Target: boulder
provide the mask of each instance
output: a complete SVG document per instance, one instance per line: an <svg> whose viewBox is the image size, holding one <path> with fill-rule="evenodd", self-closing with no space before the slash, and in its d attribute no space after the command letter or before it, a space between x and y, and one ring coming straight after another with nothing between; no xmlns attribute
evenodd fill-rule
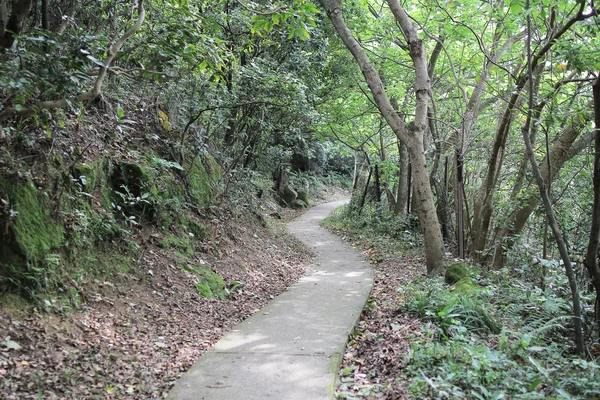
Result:
<svg viewBox="0 0 600 400"><path fill-rule="evenodd" d="M308 205L309 203L309 193L307 189L299 189L297 193L298 193L298 197L297 198L302 201L306 204Z"/></svg>
<svg viewBox="0 0 600 400"><path fill-rule="evenodd" d="M299 199L295 199L290 205L291 207L295 209L299 209L306 208L307 206L307 204L303 201Z"/></svg>
<svg viewBox="0 0 600 400"><path fill-rule="evenodd" d="M298 198L298 194L295 190L288 186L284 186L279 192L279 197L283 203L287 204L285 205L290 205Z"/></svg>

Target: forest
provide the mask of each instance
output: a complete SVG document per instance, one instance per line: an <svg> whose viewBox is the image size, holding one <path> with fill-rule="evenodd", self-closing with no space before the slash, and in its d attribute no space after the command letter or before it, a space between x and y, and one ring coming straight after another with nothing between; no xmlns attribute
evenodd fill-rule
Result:
<svg viewBox="0 0 600 400"><path fill-rule="evenodd" d="M186 336L211 344L237 322L248 317L300 277L311 256L285 232L283 223L319 202L347 196L350 202L322 223L364 253L376 269L375 287L352 334L340 370L336 398L591 398L600 396L600 252L600 17L593 1L491 0L457 2L450 0L293 0L289 1L233 0L0 0L0 375L5 381L0 391L6 398L79 398L84 397L163 398L176 379L207 349L191 349ZM118 351L103 342L108 330L128 338ZM177 358L158 337L163 330L176 338ZM145 359L132 358L133 346L154 348ZM97 361L120 376L113 379L92 367ZM176 323L209 314L197 328ZM143 331L145 345L131 339ZM140 365L141 374L125 365Z"/></svg>

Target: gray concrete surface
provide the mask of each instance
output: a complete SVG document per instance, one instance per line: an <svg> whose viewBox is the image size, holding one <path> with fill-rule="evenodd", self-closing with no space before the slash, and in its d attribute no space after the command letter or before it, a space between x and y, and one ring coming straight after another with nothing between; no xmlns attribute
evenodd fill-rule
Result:
<svg viewBox="0 0 600 400"><path fill-rule="evenodd" d="M237 326L210 349L196 363L176 384L170 393L169 399L188 400L230 400L234 399L253 400L273 399L282 400L310 400L333 399L338 368L349 333L357 321L372 287L372 271L367 261L355 250L319 226L319 222L343 202L334 202L314 207L305 214L288 224L290 231L315 252L316 258L304 277L272 301L259 312Z"/></svg>

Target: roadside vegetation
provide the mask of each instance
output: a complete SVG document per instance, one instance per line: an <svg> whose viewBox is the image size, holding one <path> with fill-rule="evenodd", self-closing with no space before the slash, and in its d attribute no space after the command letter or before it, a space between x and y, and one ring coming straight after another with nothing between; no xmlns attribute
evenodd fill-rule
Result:
<svg viewBox="0 0 600 400"><path fill-rule="evenodd" d="M0 375L6 383L0 389L7 398L114 396L145 398L164 396L171 382L203 349L167 344L155 325L184 341L179 301L182 297L188 317L206 314L205 335L197 330L196 337L211 343L232 323L247 316L300 275L305 252L280 232L280 222L341 191L331 186L352 190L351 207L328 222L359 246L378 265L378 285L347 357L364 361L345 365L343 394L356 396L360 390L387 390L389 396L491 398L501 396L592 397L600 328L600 273L598 251L600 237L600 18L594 1L496 0L477 2L326 0L313 1L187 0L0 0ZM95 356L104 357L120 378L135 376L135 384L116 382L91 366ZM109 334L137 335L139 323L145 336L140 345ZM150 355L138 377L137 346ZM465 266L458 279L444 280L457 263ZM110 353L116 342L133 346ZM177 367L166 375L156 365Z"/></svg>
<svg viewBox="0 0 600 400"><path fill-rule="evenodd" d="M359 215L352 204L337 210L323 222L324 226L342 235L355 246L362 248L376 270L375 287L358 325L352 334L343 362L337 394L339 398L352 399L399 398L463 398L486 399L515 398L594 398L600 395L600 381L597 361L600 351L594 332L593 317L594 293L583 289L581 296L586 312L586 335L589 339L585 357L575 355L575 345L569 333L572 329L570 293L562 267L556 261L538 260L532 265L523 264L514 268L490 269L472 266L460 260L449 264L444 277L426 277L420 240L410 219L395 216L375 205L367 205ZM578 278L585 283L585 275Z"/></svg>

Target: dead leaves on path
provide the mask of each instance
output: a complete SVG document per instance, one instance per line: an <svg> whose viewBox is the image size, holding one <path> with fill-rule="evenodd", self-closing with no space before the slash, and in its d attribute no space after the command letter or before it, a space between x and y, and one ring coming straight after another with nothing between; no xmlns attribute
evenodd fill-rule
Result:
<svg viewBox="0 0 600 400"><path fill-rule="evenodd" d="M397 289L425 273L425 265L423 257L406 257L400 260L386 260L373 249L367 249L363 254L374 260L375 276L373 290L357 326L354 330L345 351L340 372L340 383L335 396L342 399L386 399L395 400L411 398L407 393L408 383L401 376L402 369L406 366L410 356L410 337L418 336L422 329L422 324L417 318L397 313L402 299Z"/></svg>

